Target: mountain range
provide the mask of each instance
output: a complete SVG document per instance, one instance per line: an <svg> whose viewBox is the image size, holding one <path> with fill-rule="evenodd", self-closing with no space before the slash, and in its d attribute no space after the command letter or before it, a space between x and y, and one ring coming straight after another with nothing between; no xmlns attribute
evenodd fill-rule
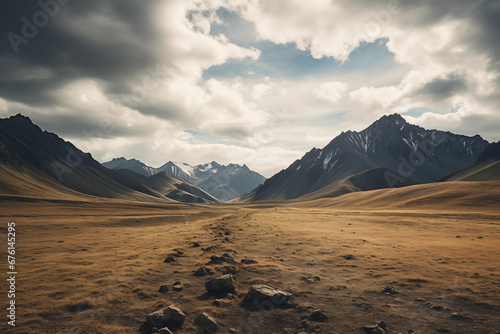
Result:
<svg viewBox="0 0 500 334"><path fill-rule="evenodd" d="M455 181L485 181L500 180L500 143L491 144L479 136L464 136L438 130L428 130L409 123L400 115L395 114L382 117L364 130L343 132L321 149L314 148L288 167L267 180L260 174L238 164L221 165L214 161L196 166L170 161L158 168L153 168L135 159L116 158L102 165L91 156L54 134L40 129L29 118L19 115L0 120L0 197L81 199L86 198L108 198L138 201L166 202L215 203L232 200L244 202L290 200L302 201L341 196L350 193L409 186L427 183Z"/></svg>
<svg viewBox="0 0 500 334"><path fill-rule="evenodd" d="M42 197L62 197L66 198L97 197L145 201L158 201L206 203L215 203L219 201L204 191L192 185L164 174L149 177L126 170L115 171L104 167L88 153L84 153L70 143L65 141L56 135L42 130L28 118L21 115L17 115L6 119L0 119L0 194L13 196Z"/></svg>
<svg viewBox="0 0 500 334"><path fill-rule="evenodd" d="M322 149L314 148L292 164L269 179L243 199L249 201L307 199L338 196L353 191L361 191L404 186L437 181L474 164L490 144L478 135L470 137L437 130L427 130L421 127L407 123L405 119L397 113L389 116L384 116L365 129L359 132L351 131L343 132Z"/></svg>
<svg viewBox="0 0 500 334"><path fill-rule="evenodd" d="M102 163L105 167L116 170L125 169L147 176L163 173L174 178L179 179L194 185L204 190L214 197L222 201L229 201L250 192L265 181L265 177L251 170L245 165L242 166L237 164L221 165L214 161L207 163L194 166L184 163L174 162L170 161L158 168L150 167L138 160L134 159L126 159L122 157L116 158L108 162Z"/></svg>

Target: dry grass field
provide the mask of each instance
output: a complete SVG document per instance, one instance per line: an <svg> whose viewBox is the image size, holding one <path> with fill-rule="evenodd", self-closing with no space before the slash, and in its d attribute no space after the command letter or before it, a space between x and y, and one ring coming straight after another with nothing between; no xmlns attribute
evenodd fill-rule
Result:
<svg viewBox="0 0 500 334"><path fill-rule="evenodd" d="M243 333L365 333L360 327L385 321L387 333L488 333L500 333L500 212L490 205L490 209L455 206L420 208L389 207L367 209L326 204L324 200L308 203L245 205L202 205L148 204L119 201L15 201L4 198L0 212L4 236L8 221L16 221L17 243L17 311L16 328L4 332L22 333L138 333L146 315L171 304L179 306L187 315L185 324L174 333L198 333L194 317L204 311L217 321L220 333L229 333L231 328ZM254 311L239 304L251 284L262 283L293 293L292 307ZM204 296L206 280L230 272L235 276L237 288L236 292L218 300ZM229 254L236 263L208 264L210 255ZM307 317L314 310L320 310L330 318L325 322L314 322ZM194 276L193 272L203 265L213 269L215 274L203 277ZM175 249L184 253L173 263L162 262ZM1 259L6 258L6 238L2 238ZM172 286L177 280L183 284L183 291L173 291ZM256 260L252 265L239 263L244 258ZM157 292L161 285L169 286L168 293ZM8 291L6 281L2 279L2 291ZM202 247L193 247L192 242L199 242Z"/></svg>

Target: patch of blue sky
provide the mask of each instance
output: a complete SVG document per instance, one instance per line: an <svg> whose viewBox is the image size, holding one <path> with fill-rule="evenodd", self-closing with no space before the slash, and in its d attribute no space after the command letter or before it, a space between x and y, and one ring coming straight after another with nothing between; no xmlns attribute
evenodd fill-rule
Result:
<svg viewBox="0 0 500 334"><path fill-rule="evenodd" d="M261 52L261 56L256 60L249 59L241 60L232 60L220 65L211 67L204 72L203 78L207 80L211 78L224 79L238 77L246 77L254 75L268 77L275 79L303 79L309 77L325 77L362 72L384 72L398 65L394 59L394 55L386 47L387 39L380 39L372 43L363 43L351 53L348 60L343 63L330 57L324 57L320 59L313 58L309 51L298 50L294 43L282 44L276 44L272 42L257 39L254 26L240 17L235 13L220 8L218 14L223 24L212 24L211 35L223 34L234 44L248 48L258 48Z"/></svg>
<svg viewBox="0 0 500 334"><path fill-rule="evenodd" d="M403 113L403 118L405 114L406 115L411 116L417 118L424 114L425 113L429 112L433 113L437 113L437 111L436 110L424 107L417 107L419 108L414 108Z"/></svg>

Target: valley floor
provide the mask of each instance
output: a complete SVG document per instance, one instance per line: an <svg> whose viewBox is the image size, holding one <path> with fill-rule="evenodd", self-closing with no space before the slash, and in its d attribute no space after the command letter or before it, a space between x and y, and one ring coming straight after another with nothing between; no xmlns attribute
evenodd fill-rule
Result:
<svg viewBox="0 0 500 334"><path fill-rule="evenodd" d="M417 333L500 333L500 211L479 212L405 209L377 210L345 209L321 206L311 207L303 205L224 205L198 206L167 204L143 204L123 202L22 202L4 201L0 209L2 238L0 257L6 259L6 229L8 221L16 221L17 243L17 315L15 333L137 333L147 314L172 304L179 306L187 315L184 325L174 333L197 333L193 317L205 311L219 323L219 333L228 333L230 328L238 329L240 333L290 333L307 332L330 333L362 333L359 327L385 321L388 333L402 333L413 329ZM209 256L227 253L236 260L236 264L211 265L217 276L233 271L238 291L214 306L213 299L204 298L206 277L193 277L193 272L210 261ZM256 312L243 308L239 303L251 284L264 283L294 294L293 307ZM306 319L314 309L322 310L330 319L322 323ZM172 263L162 263L175 248L185 254ZM179 292L172 291L172 284L179 280L185 288ZM240 264L242 258L256 259L256 264ZM161 284L171 287L167 293L157 292ZM8 327L4 315L0 332ZM2 295L7 289L6 280L2 279ZM193 247L192 242L199 242L202 247ZM201 250L214 245L211 251Z"/></svg>

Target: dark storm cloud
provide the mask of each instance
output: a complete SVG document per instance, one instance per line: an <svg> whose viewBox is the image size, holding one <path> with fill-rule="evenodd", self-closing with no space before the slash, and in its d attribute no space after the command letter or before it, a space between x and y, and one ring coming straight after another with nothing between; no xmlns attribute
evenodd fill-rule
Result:
<svg viewBox="0 0 500 334"><path fill-rule="evenodd" d="M467 91L468 85L466 79L461 76L457 74L453 73L441 78L436 78L430 81L425 84L420 88L412 94L416 96L421 95L430 96L434 100L440 100L448 98L455 95Z"/></svg>
<svg viewBox="0 0 500 334"><path fill-rule="evenodd" d="M498 71L498 67L500 66L500 44L498 41L500 34L500 1L494 0L484 1L479 2L472 13L475 25L480 32L474 35L469 36L470 42L477 50L487 50L490 56L490 66L492 70Z"/></svg>
<svg viewBox="0 0 500 334"><path fill-rule="evenodd" d="M57 97L50 93L75 79L84 78L99 79L110 93L121 93L129 90L131 77L144 71L147 66L156 63L155 55L150 46L157 36L148 19L150 2L146 5L140 1L124 0L99 1L95 0L84 1L74 0L60 6L55 0L41 0L45 4L52 3L53 16L47 15L47 24L37 27L34 23L42 23L39 13L45 11L36 1L7 1L0 4L1 22L0 70L2 74L0 78L0 97L10 100L31 104L52 104ZM36 80L23 80L16 74L21 69L28 69L35 66L42 67L51 74ZM29 35L23 34L23 26L31 26L38 30L36 34ZM18 37L23 38L26 43L18 43ZM60 9L55 14L55 5ZM31 31L25 27L24 32Z"/></svg>

